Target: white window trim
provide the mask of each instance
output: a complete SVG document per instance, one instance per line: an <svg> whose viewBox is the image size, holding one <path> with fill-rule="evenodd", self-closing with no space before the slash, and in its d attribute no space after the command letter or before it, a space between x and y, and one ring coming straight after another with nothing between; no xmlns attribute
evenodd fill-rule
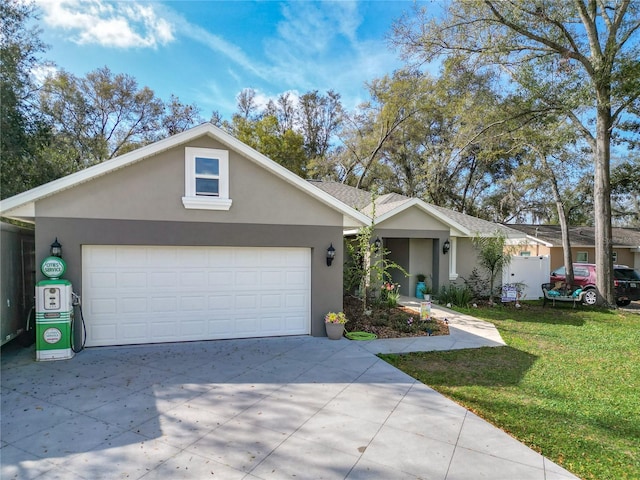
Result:
<svg viewBox="0 0 640 480"><path fill-rule="evenodd" d="M229 197L229 152L226 150L191 147L185 147L185 195L182 199L183 206L188 209L225 210L229 210L233 202ZM212 196L196 195L195 157L197 157L215 158L219 160L219 195L215 197Z"/></svg>

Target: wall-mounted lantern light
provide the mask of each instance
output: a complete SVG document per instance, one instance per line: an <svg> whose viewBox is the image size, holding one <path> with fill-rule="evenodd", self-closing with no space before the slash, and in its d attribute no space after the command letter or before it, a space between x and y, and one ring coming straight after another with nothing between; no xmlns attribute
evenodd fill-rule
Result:
<svg viewBox="0 0 640 480"><path fill-rule="evenodd" d="M382 242L380 238L378 237L375 238L374 245L375 253L377 253L379 252L382 245Z"/></svg>
<svg viewBox="0 0 640 480"><path fill-rule="evenodd" d="M62 247L60 243L58 241L57 237L56 237L54 242L50 245L50 255L56 257L61 257L62 251Z"/></svg>
<svg viewBox="0 0 640 480"><path fill-rule="evenodd" d="M450 242L448 238L443 244L442 250L445 255L450 251Z"/></svg>
<svg viewBox="0 0 640 480"><path fill-rule="evenodd" d="M332 242L330 246L327 250L326 260L327 262L327 266L331 266L332 262L335 257L335 253L336 251L332 244Z"/></svg>

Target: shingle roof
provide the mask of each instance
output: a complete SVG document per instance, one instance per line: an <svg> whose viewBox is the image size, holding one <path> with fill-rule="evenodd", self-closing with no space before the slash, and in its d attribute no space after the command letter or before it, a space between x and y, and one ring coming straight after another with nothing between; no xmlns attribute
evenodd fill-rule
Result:
<svg viewBox="0 0 640 480"><path fill-rule="evenodd" d="M445 215L468 228L473 233L481 235L489 235L499 231L507 237L516 237L521 236L521 232L505 225L489 221L475 217L443 207L433 205L433 207Z"/></svg>
<svg viewBox="0 0 640 480"><path fill-rule="evenodd" d="M474 234L485 235L492 235L498 230L508 237L522 237L521 232L504 225L488 221L446 208L433 205L424 203L435 209L450 219L466 228ZM348 205L371 217L373 210L370 193L350 186L335 182L314 181L313 184ZM413 200L412 198L396 193L389 193L375 198L375 216L379 217Z"/></svg>
<svg viewBox="0 0 640 480"><path fill-rule="evenodd" d="M349 206L356 209L361 210L371 203L371 195L369 192L336 182L326 182L315 180L309 180L310 183L336 198Z"/></svg>
<svg viewBox="0 0 640 480"><path fill-rule="evenodd" d="M558 225L543 225L516 224L508 226L532 237L538 238L543 241L558 246L562 246L562 240L561 227ZM614 246L623 247L640 247L640 229L614 227L612 230L612 242ZM594 247L595 243L595 227L585 226L574 226L569 228L569 236L572 246Z"/></svg>

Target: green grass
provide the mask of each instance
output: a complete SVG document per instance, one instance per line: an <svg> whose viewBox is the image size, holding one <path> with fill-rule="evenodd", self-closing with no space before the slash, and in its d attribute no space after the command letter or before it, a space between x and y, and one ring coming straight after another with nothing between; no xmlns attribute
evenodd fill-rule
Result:
<svg viewBox="0 0 640 480"><path fill-rule="evenodd" d="M586 479L640 479L640 314L587 308L545 307L530 303L517 310L512 307L483 308L459 311L490 321L496 325L508 346L504 347L396 355L380 355L387 361L468 408L580 477Z"/></svg>

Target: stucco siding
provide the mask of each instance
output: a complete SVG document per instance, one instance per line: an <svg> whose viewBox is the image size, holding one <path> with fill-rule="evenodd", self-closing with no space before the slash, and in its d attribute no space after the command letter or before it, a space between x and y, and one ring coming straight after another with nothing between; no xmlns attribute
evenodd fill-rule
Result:
<svg viewBox="0 0 640 480"><path fill-rule="evenodd" d="M427 277L426 280L427 285L433 287L433 239L410 239L409 245L410 251L409 268L410 278L408 279L410 296L415 296L417 280L416 274L423 274Z"/></svg>
<svg viewBox="0 0 640 480"><path fill-rule="evenodd" d="M53 218L38 218L36 226L36 252L38 265L48 255L51 242L57 237L63 247L63 255L68 267L65 277L73 283L75 291L82 296L82 245L140 245L201 246L298 247L311 248L311 333L315 336L325 336L323 317L327 311L340 311L342 307L342 267L344 250L336 247L336 257L331 267L326 266L326 251L331 242L335 246L342 245L342 227L249 224L186 222L173 222Z"/></svg>
<svg viewBox="0 0 640 480"><path fill-rule="evenodd" d="M449 232L449 227L444 224L419 208L414 206L407 209L376 225L377 228L384 229L391 229L414 230L418 229L429 230L445 230Z"/></svg>
<svg viewBox="0 0 640 480"><path fill-rule="evenodd" d="M185 192L185 146L196 147L226 149L223 145L207 137L203 137L187 144L179 146L41 200L36 203L36 214L37 218L52 217L197 222L296 225L342 225L342 214L234 151L229 151L229 193L233 203L229 211L219 211L186 209L181 202Z"/></svg>
<svg viewBox="0 0 640 480"><path fill-rule="evenodd" d="M470 238L457 238L457 272L459 276L455 283L458 284L464 284L464 280L468 279L474 268L478 268L479 273L484 276L487 274L478 266L477 259L477 253Z"/></svg>

